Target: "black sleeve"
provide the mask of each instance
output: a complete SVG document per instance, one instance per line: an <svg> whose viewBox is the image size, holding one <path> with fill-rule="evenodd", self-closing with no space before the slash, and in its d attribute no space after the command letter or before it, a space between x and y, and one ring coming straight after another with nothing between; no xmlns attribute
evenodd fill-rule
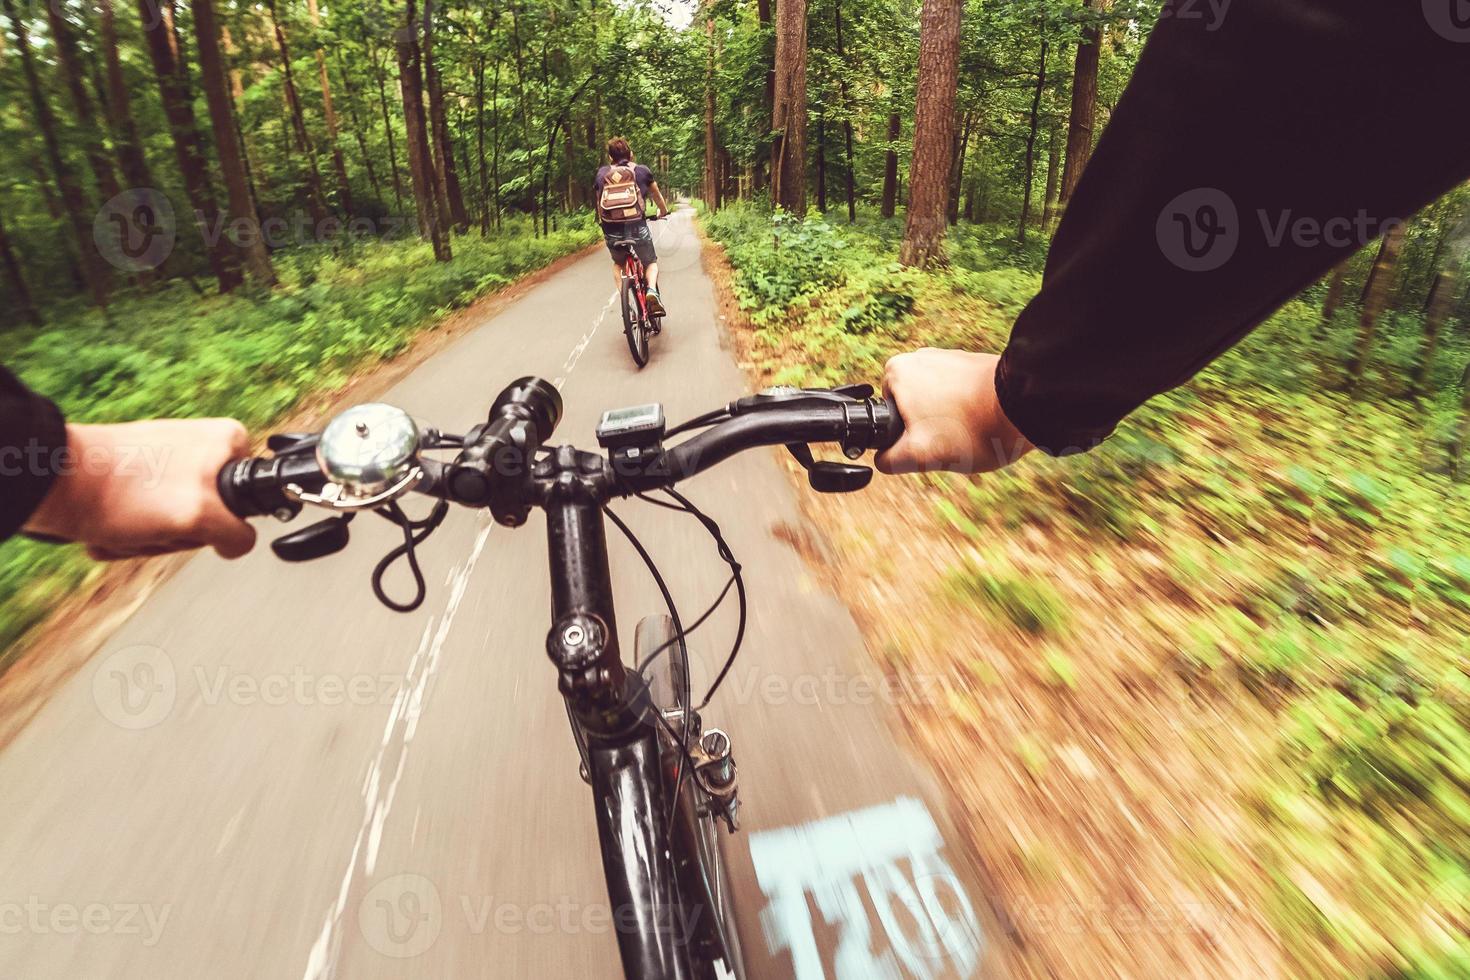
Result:
<svg viewBox="0 0 1470 980"><path fill-rule="evenodd" d="M998 397L1007 416L1033 443L1054 455L1089 449L1108 436L1121 419L1151 397L1183 383L1335 264L1470 175L1470 131L1452 111L1470 84L1470 28L1457 27L1448 14L1453 5L1370 0L1234 0L1217 20L1207 4L1175 4L1156 28L1064 215L1049 254L1042 289L1019 317L997 374ZM1185 17L1186 9L1204 10L1203 20Z"/></svg>
<svg viewBox="0 0 1470 980"><path fill-rule="evenodd" d="M31 393L11 372L0 366L0 541L17 532L45 496L53 481L56 469L67 444L66 431L62 415L54 404Z"/></svg>

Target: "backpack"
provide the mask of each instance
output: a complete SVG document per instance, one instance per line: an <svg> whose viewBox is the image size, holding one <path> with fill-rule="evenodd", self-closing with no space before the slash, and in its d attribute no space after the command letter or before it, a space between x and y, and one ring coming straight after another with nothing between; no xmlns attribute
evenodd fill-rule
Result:
<svg viewBox="0 0 1470 980"><path fill-rule="evenodd" d="M612 166L607 175L597 204L598 218L605 223L625 223L645 219L645 205L642 192L637 182L633 164Z"/></svg>

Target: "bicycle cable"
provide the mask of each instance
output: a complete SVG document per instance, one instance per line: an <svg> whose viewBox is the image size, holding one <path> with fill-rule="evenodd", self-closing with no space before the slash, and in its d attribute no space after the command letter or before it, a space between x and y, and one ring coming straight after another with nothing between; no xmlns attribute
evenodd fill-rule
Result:
<svg viewBox="0 0 1470 980"><path fill-rule="evenodd" d="M666 826L668 835L672 836L678 802L686 773L694 768L695 762L690 751L690 738L692 730L689 720L691 710L692 694L686 637L672 594L652 558L630 527L609 508L605 505L602 510L627 539L645 563L664 599L674 626L674 636L649 656L647 663L651 663L655 655L677 642L683 668L682 703L683 719L682 732L678 733L681 756L679 763ZM650 699L653 715L672 737L676 736L657 704ZM640 664L637 671L647 690L647 678L643 671L647 664Z"/></svg>
<svg viewBox="0 0 1470 980"><path fill-rule="evenodd" d="M664 491L700 522L716 541L717 553L731 568L731 582L737 591L738 617L736 633L731 650L716 678L695 710L702 710L709 705L731 669L741 649L747 624L748 601L742 573L742 567L724 538L717 522L700 511L698 507L677 491L666 487ZM722 602L728 593L730 585L728 583L716 603Z"/></svg>
<svg viewBox="0 0 1470 980"><path fill-rule="evenodd" d="M741 623L739 635L743 637L745 616L744 611L745 600L742 580L740 575L741 569L721 537L718 541L722 546L721 556L732 566L732 574L716 598L690 626L682 631L682 637L676 636L655 649L644 661L645 665L649 665L672 646L676 640L686 638L707 621L723 603L732 588L740 587ZM689 508L678 506L637 493L636 497L650 504L681 513L690 514ZM722 679L742 641L737 639L735 647L721 672ZM713 686L696 710L707 706L714 690Z"/></svg>
<svg viewBox="0 0 1470 980"><path fill-rule="evenodd" d="M728 408L722 408L702 414L677 425L663 434L665 440L693 429L706 427L729 418L730 414Z"/></svg>
<svg viewBox="0 0 1470 980"><path fill-rule="evenodd" d="M375 568L370 582L375 595L387 608L402 613L412 612L421 606L427 595L426 582L417 558L416 549L444 520L449 508L447 501L439 501L428 516L418 521L411 519L395 501L374 512L402 528L405 541L387 553ZM415 596L408 603L400 603L387 596L382 584L383 577L391 565L401 557L406 557L416 588Z"/></svg>

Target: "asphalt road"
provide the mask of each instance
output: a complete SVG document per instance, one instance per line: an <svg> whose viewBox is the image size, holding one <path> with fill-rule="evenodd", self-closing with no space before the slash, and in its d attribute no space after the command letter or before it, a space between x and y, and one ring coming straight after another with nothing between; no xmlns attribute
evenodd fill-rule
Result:
<svg viewBox="0 0 1470 980"><path fill-rule="evenodd" d="M549 605L542 520L513 532L458 510L420 551L431 593L420 611L400 616L375 603L367 576L398 534L384 522L359 518L350 550L308 566L283 566L264 547L236 564L202 554L162 587L0 754L5 817L0 843L0 978L540 978L620 976L612 920L601 875L592 810L543 648ZM904 695L884 686L845 607L818 584L774 528L803 521L774 453L750 453L688 483L685 491L719 521L746 570L752 609L745 652L705 721L731 732L741 773L744 827L727 841L750 976L850 979L992 975L985 958L995 944L976 885L945 837L937 792L893 735L890 701ZM567 403L559 438L589 447L602 409L661 400L672 423L744 392L686 211L657 229L671 316L646 369L635 370L623 340L608 261L602 253L569 266L426 362L384 398L451 432L481 420L498 389L521 374L555 379ZM703 609L724 583L725 569L696 523L640 504L619 507L660 563L687 618ZM631 548L611 541L625 650L640 615L660 611L657 591ZM695 678L707 680L723 657L734 620L728 609L697 634Z"/></svg>

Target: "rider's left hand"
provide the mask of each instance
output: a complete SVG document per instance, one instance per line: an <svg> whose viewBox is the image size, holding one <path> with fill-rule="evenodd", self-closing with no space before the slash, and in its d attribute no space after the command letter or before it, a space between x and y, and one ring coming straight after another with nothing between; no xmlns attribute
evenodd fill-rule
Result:
<svg viewBox="0 0 1470 980"><path fill-rule="evenodd" d="M213 546L225 558L241 557L253 547L256 531L231 513L222 503L215 483L220 469L229 461L249 455L248 433L239 422L228 419L198 420L160 420L111 425L68 425L68 459L44 500L25 526L26 532L87 544L88 553L97 560L112 560Z"/></svg>

